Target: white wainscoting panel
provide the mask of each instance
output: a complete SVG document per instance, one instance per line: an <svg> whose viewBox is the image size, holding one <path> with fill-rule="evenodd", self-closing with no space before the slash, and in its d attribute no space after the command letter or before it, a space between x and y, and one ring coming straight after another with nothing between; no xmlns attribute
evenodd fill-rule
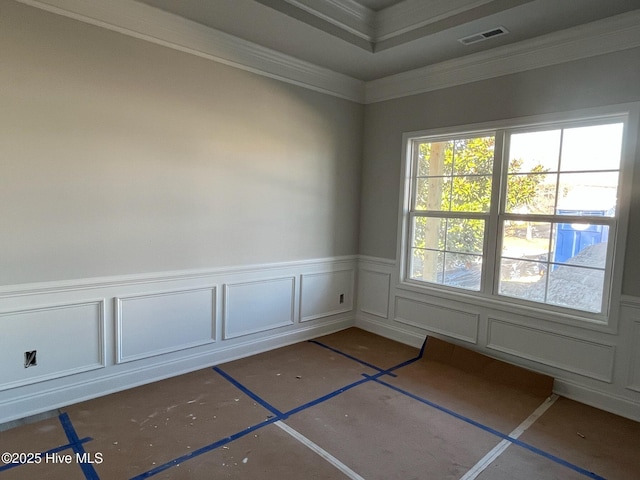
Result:
<svg viewBox="0 0 640 480"><path fill-rule="evenodd" d="M216 287L207 287L194 289L160 292L141 295L115 297L116 311L117 363L122 363L211 343L215 341L215 311Z"/></svg>
<svg viewBox="0 0 640 480"><path fill-rule="evenodd" d="M631 358L628 383L627 388L640 393L640 321L635 321L633 324L633 330L631 346Z"/></svg>
<svg viewBox="0 0 640 480"><path fill-rule="evenodd" d="M282 277L256 281L224 284L224 293L223 339L228 339L256 333L293 324L294 320L295 277Z"/></svg>
<svg viewBox="0 0 640 480"><path fill-rule="evenodd" d="M584 339L521 325L490 317L488 321L488 348L538 362L550 366L588 377L607 382L611 382L615 355L615 346L603 344Z"/></svg>
<svg viewBox="0 0 640 480"><path fill-rule="evenodd" d="M353 307L354 275L354 269L305 274L301 274L300 321L302 322L351 311Z"/></svg>
<svg viewBox="0 0 640 480"><path fill-rule="evenodd" d="M387 319L389 315L389 302L390 274L361 268L359 271L358 286L358 295L359 311L383 318Z"/></svg>
<svg viewBox="0 0 640 480"><path fill-rule="evenodd" d="M0 390L4 390L100 368L105 366L104 325L104 299L74 303L52 305L0 313L0 328L2 332L0 339ZM36 365L25 369L25 352L36 351Z"/></svg>
<svg viewBox="0 0 640 480"><path fill-rule="evenodd" d="M471 343L477 343L478 333L479 314L462 310L426 303L403 297L396 296L395 303L395 321L427 330Z"/></svg>

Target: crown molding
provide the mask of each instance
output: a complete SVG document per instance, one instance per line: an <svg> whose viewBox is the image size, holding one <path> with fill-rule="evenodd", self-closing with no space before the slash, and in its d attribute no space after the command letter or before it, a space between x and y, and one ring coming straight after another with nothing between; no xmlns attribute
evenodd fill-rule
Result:
<svg viewBox="0 0 640 480"><path fill-rule="evenodd" d="M254 73L327 94L361 103L363 99L364 82L295 58L166 12L131 0L15 0L20 3L161 45Z"/></svg>
<svg viewBox="0 0 640 480"><path fill-rule="evenodd" d="M512 44L371 81L365 83L365 103L368 104L427 92L449 87L572 61L640 46L640 9L587 24Z"/></svg>
<svg viewBox="0 0 640 480"><path fill-rule="evenodd" d="M381 10L376 16L375 26L376 30L376 41L382 41L420 27L492 2L494 0L438 0L427 2L420 0L406 0Z"/></svg>
<svg viewBox="0 0 640 480"><path fill-rule="evenodd" d="M257 74L355 102L369 104L562 63L640 46L640 10L634 11L547 35L371 81L365 82L295 58L132 0L15 0L21 3L191 54Z"/></svg>
<svg viewBox="0 0 640 480"><path fill-rule="evenodd" d="M359 4L353 0L327 0L321 3L314 0L285 0L286 2L321 18L333 24L370 42L375 41L375 29L374 31L375 12L362 5Z"/></svg>

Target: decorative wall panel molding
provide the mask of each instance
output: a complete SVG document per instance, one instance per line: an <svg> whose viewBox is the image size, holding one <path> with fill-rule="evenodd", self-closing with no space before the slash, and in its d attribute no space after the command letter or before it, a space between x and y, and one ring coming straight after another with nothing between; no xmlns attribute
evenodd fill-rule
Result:
<svg viewBox="0 0 640 480"><path fill-rule="evenodd" d="M0 390L5 390L101 368L105 367L104 299L89 301L51 305L4 312L0 312L0 328L2 332L0 343Z"/></svg>
<svg viewBox="0 0 640 480"><path fill-rule="evenodd" d="M381 318L388 319L389 313L390 273L380 272L364 268L360 268L358 282L358 303L360 312L367 313Z"/></svg>
<svg viewBox="0 0 640 480"><path fill-rule="evenodd" d="M256 281L224 284L224 293L223 337L225 340L266 331L293 324L295 312L295 277L283 277Z"/></svg>
<svg viewBox="0 0 640 480"><path fill-rule="evenodd" d="M347 312L353 310L354 276L354 269L340 270L328 272L301 274L300 315L300 321L303 322Z"/></svg>
<svg viewBox="0 0 640 480"><path fill-rule="evenodd" d="M471 343L477 343L478 335L479 314L467 311L426 303L403 297L395 296L395 321L427 330Z"/></svg>
<svg viewBox="0 0 640 480"><path fill-rule="evenodd" d="M601 343L518 324L509 321L488 317L488 341L487 348L530 360L563 370L605 382L612 382L615 351L615 346Z"/></svg>
<svg viewBox="0 0 640 480"><path fill-rule="evenodd" d="M117 352L117 364L212 343L215 341L215 319L216 287L207 287L194 289L172 291L120 297L115 299L116 312Z"/></svg>
<svg viewBox="0 0 640 480"><path fill-rule="evenodd" d="M330 333L353 326L355 319L350 311L316 322L296 323L301 294L296 277L345 271L354 272L357 264L356 255L283 262L233 266L221 268L190 270L0 286L0 362L0 423L22 418L80 401L111 393ZM33 350L37 351L37 365L24 369L24 353ZM320 276L329 282L324 286L329 290L342 287L330 284L341 279L341 274ZM218 285L224 285L225 302L220 298Z"/></svg>
<svg viewBox="0 0 640 480"><path fill-rule="evenodd" d="M629 367L629 376L627 388L640 393L640 320L638 320L633 322L633 329L630 352L631 352L631 359Z"/></svg>

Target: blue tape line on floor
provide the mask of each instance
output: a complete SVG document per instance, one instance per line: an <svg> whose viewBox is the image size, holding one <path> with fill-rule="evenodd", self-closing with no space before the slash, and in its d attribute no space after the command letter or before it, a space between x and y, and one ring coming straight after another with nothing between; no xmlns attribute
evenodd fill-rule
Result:
<svg viewBox="0 0 640 480"><path fill-rule="evenodd" d="M373 369L380 372L385 371L385 369L378 367L372 364L344 352L315 340L310 340L307 342L312 343L334 352L345 357L355 361L363 365ZM396 376L395 374L391 374L389 375Z"/></svg>
<svg viewBox="0 0 640 480"><path fill-rule="evenodd" d="M482 424L440 405L379 379L378 376L365 376L369 379L420 402L452 416L458 419L519 446L573 470L581 474L597 480L607 480L600 476L542 450L537 448L518 439L513 438L488 426Z"/></svg>
<svg viewBox="0 0 640 480"><path fill-rule="evenodd" d="M319 404L324 402L361 384L371 381L372 378L366 378L355 382L332 392L300 406L293 409L289 411L284 414L285 418ZM384 373L379 373L377 375L381 375Z"/></svg>
<svg viewBox="0 0 640 480"><path fill-rule="evenodd" d="M132 478L129 480L139 480L148 478L170 468L180 464L192 458L216 449L245 436L263 427L279 420L278 418L271 418L255 425L249 427L242 431L200 448L157 467Z"/></svg>
<svg viewBox="0 0 640 480"><path fill-rule="evenodd" d="M218 367L217 366L212 368L215 371L243 392L262 406L281 419L283 415L278 409L271 405L256 394L247 388L228 374Z"/></svg>
<svg viewBox="0 0 640 480"><path fill-rule="evenodd" d="M67 445L62 445L40 453L41 458L45 461L47 455L51 455L73 448L73 444L65 444ZM24 463L11 463L0 467L0 472L21 466L26 464ZM81 444L86 443L94 439L90 437L85 437L77 442Z"/></svg>
<svg viewBox="0 0 640 480"><path fill-rule="evenodd" d="M363 383L371 381L371 378L365 378L334 391L315 400L293 409L285 413L280 412L274 407L269 404L218 367L213 367L213 370L220 374L231 383L274 414L275 416L238 433L225 438L191 452L190 453L161 465L130 479L131 480L139 480L148 478L190 459L219 448L256 430L277 421L286 419L291 415L323 402L340 394Z"/></svg>
<svg viewBox="0 0 640 480"><path fill-rule="evenodd" d="M606 479L562 459L500 432L437 404L380 380L382 376L388 375L393 371L420 360L423 356L428 337L426 337L418 356L385 370L370 366L379 372L374 375L363 374L364 378L327 394L293 409L283 413L271 405L218 367L213 367L214 370L246 394L275 415L275 416L238 433L208 445L137 476L130 480L139 480L148 478L188 460L221 447L254 431L279 420L283 420L295 414L322 403L362 384L373 381L430 406L494 435L518 445L588 477L598 480L606 480ZM364 364L360 359L346 355L353 360ZM318 342L312 341L321 346L326 346Z"/></svg>
<svg viewBox="0 0 640 480"><path fill-rule="evenodd" d="M75 454L84 458L86 453L84 449L83 443L81 443L79 438L67 413L62 413L59 417L60 422L70 443ZM87 480L99 480L99 477L92 464L85 462L80 462L79 464Z"/></svg>
<svg viewBox="0 0 640 480"><path fill-rule="evenodd" d="M249 433L279 420L283 420L292 415L322 403L361 384L369 382L383 375L388 375L390 370L394 370L420 359L424 350L424 345L418 357L406 361L387 370L376 368L380 372L372 376L365 375L365 378L352 383L284 413L280 411L243 385L238 381L218 367L211 367L220 375L269 411L275 415L274 417L266 420L246 430L196 450L188 454L166 463L132 478L131 480L139 480L150 477L190 459L216 449ZM363 363L354 357L351 359ZM318 342L319 346L325 346Z"/></svg>

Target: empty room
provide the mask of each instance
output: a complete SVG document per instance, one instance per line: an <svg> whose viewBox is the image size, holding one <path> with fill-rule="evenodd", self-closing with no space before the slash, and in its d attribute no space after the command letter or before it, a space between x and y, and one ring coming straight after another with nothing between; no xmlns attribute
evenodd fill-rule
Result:
<svg viewBox="0 0 640 480"><path fill-rule="evenodd" d="M640 0L0 0L0 480L11 479L460 479L638 479L640 473Z"/></svg>

